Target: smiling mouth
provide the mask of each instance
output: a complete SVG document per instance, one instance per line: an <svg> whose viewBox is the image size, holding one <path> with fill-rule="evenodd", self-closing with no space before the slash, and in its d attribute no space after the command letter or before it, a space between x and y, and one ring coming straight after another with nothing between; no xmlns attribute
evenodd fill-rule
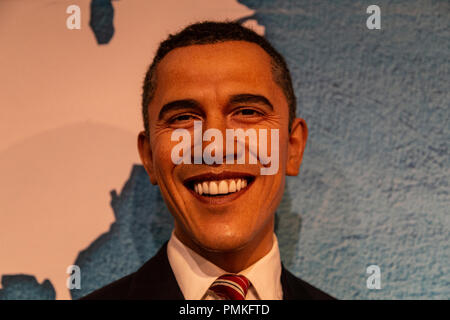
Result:
<svg viewBox="0 0 450 320"><path fill-rule="evenodd" d="M251 186L255 179L254 176L238 173L223 173L217 175L213 174L209 174L193 177L186 180L184 184L194 195L198 199L204 202L213 203L220 203L234 200L245 192Z"/></svg>

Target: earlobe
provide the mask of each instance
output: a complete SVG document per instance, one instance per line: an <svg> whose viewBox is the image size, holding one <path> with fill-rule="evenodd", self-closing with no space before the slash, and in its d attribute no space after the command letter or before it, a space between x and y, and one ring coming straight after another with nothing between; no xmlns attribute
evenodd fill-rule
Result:
<svg viewBox="0 0 450 320"><path fill-rule="evenodd" d="M307 125L304 119L300 118L295 118L292 123L288 146L288 154L286 170L286 174L290 176L294 176L298 175L303 156L303 154L306 144L308 133Z"/></svg>
<svg viewBox="0 0 450 320"><path fill-rule="evenodd" d="M156 185L157 183L154 173L153 167L152 154L150 143L150 140L145 131L141 131L138 136L138 149L141 161L146 171L149 176L150 180L153 185Z"/></svg>

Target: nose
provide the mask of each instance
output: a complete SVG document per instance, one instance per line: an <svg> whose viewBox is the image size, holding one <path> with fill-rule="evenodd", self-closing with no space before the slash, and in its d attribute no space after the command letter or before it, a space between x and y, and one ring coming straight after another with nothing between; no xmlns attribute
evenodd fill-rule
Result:
<svg viewBox="0 0 450 320"><path fill-rule="evenodd" d="M218 112L212 112L210 116L206 120L204 132L204 136L208 141L203 141L203 150L214 141L215 149L211 153L215 160L211 165L218 166L225 163L226 151L226 138L227 120L225 115L217 110L214 110Z"/></svg>
<svg viewBox="0 0 450 320"><path fill-rule="evenodd" d="M226 117L223 113L218 110L214 110L214 111L207 115L206 119L204 122L204 126L203 130L206 131L209 129L215 129L220 131L223 137L225 137L225 131L227 127L227 121ZM217 109L219 108L214 108Z"/></svg>
<svg viewBox="0 0 450 320"><path fill-rule="evenodd" d="M194 129L193 150L192 155L194 164L204 164L214 166L219 166L225 162L226 156L226 138L227 120L226 116L221 112L219 108L215 108L210 112L209 112L203 121L194 123ZM234 150L228 150L228 152L234 153Z"/></svg>

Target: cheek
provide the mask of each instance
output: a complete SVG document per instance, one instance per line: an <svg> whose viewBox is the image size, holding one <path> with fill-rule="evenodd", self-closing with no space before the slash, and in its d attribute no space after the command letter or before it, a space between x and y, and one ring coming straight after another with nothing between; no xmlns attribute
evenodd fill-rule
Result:
<svg viewBox="0 0 450 320"><path fill-rule="evenodd" d="M151 145L152 149L153 160L153 164L156 171L162 173L169 171L170 172L174 166L171 159L171 155L172 147L177 143L170 140L170 135L165 134L163 135L156 136Z"/></svg>
<svg viewBox="0 0 450 320"><path fill-rule="evenodd" d="M287 163L288 159L288 155L289 141L287 137L286 138L285 136L283 141L281 137L280 140L280 146L279 155L280 171L283 175L285 174L285 170Z"/></svg>

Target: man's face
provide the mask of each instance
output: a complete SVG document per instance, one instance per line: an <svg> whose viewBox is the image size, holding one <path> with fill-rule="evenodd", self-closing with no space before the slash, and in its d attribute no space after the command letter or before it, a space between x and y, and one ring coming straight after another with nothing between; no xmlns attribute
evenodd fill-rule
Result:
<svg viewBox="0 0 450 320"><path fill-rule="evenodd" d="M242 248L252 242L272 234L275 211L281 200L284 189L286 174L297 175L306 139L306 125L302 119L295 119L291 135L288 130L289 114L287 101L282 90L273 80L270 56L256 44L242 41L229 41L216 44L196 45L175 49L165 56L157 67L157 88L149 107L149 140L141 133L139 140L139 148L142 160L153 184L158 184L167 205L175 220L175 232L179 238L209 251L229 252ZM279 169L274 175L261 175L260 169L265 166L258 160L257 164L248 164L248 155L245 164L226 164L226 156L225 129L253 129L267 129L268 149L270 154L270 129L279 129ZM192 138L192 156L194 152L194 121L201 121L203 132L211 128L221 130L223 138L223 164L174 164L171 157L173 147L180 142L170 139L175 129L188 129ZM227 185L228 193L213 195L204 192L206 187L213 190L212 182L218 187ZM202 185L203 195L199 194L198 185ZM211 142L203 142L204 149Z"/></svg>

